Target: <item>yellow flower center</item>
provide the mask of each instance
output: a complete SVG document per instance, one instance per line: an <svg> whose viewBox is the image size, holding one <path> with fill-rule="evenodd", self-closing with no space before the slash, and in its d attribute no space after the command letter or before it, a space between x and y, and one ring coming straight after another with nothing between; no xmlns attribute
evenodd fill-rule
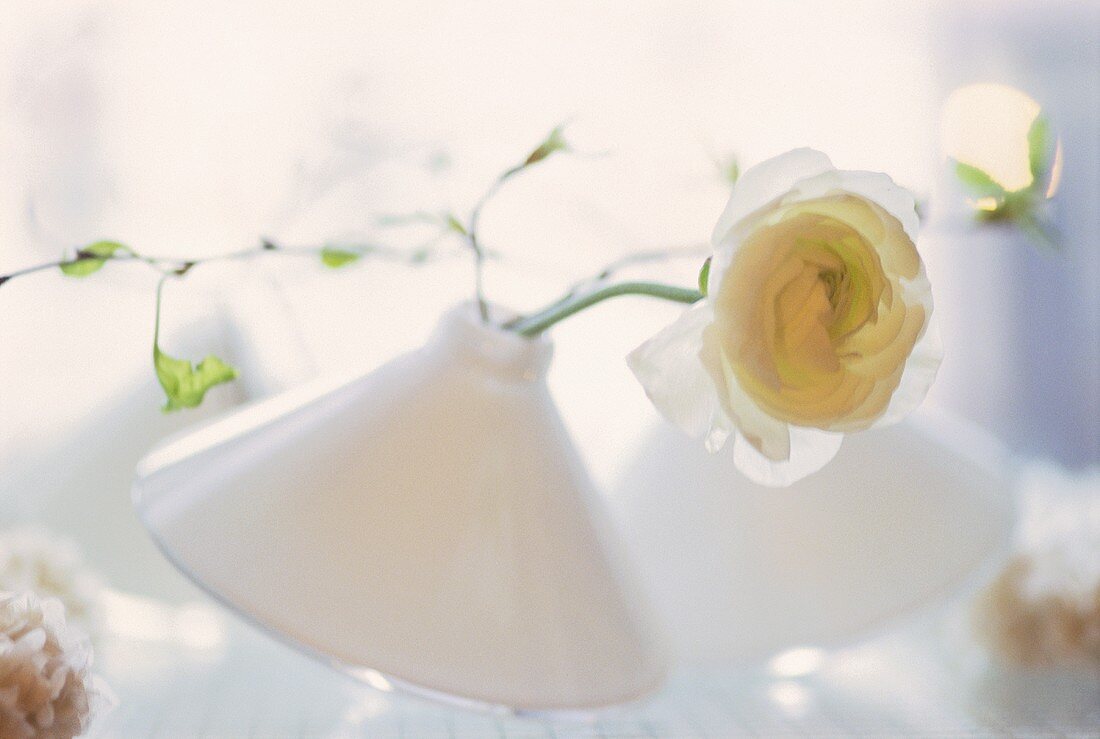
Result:
<svg viewBox="0 0 1100 739"><path fill-rule="evenodd" d="M924 323L923 309L906 307L900 299L900 285L889 277L879 250L884 240L899 241L900 223L884 224L889 215L852 196L834 196L781 209L751 233L723 278L716 297L715 324L707 330L707 341L716 342L723 362L744 391L771 416L793 424L833 429L861 422L880 413L900 380L900 373Z"/></svg>

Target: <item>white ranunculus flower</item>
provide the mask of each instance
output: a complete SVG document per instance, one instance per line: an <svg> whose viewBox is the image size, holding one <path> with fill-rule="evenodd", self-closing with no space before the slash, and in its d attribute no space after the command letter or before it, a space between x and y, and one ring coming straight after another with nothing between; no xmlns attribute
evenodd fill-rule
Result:
<svg viewBox="0 0 1100 739"><path fill-rule="evenodd" d="M787 485L821 468L838 452L843 434L899 421L922 401L938 369L942 352L932 318L932 295L915 242L918 224L913 196L882 173L836 170L824 153L799 148L751 168L738 180L713 235L714 250L705 297L628 357L629 365L658 409L671 421L716 451L732 433L736 464L750 479L766 485Z"/></svg>

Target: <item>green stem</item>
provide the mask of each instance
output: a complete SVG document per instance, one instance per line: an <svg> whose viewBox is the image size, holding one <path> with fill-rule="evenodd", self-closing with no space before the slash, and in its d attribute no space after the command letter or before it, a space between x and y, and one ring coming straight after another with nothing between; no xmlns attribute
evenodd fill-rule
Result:
<svg viewBox="0 0 1100 739"><path fill-rule="evenodd" d="M477 202L470 214L465 232L467 241L474 254L475 286L475 298L483 324L489 322L489 311L484 289L484 264L486 255L479 239L479 223L482 210L508 180L528 166L526 162L507 170L498 177Z"/></svg>
<svg viewBox="0 0 1100 739"><path fill-rule="evenodd" d="M323 247L285 247L265 239L260 246L207 257L149 257L130 251L101 257L78 251L76 257L39 264L9 273L0 275L0 287L11 279L93 260L100 260L104 262L140 262L148 265L162 275L182 276L193 268L208 263L248 259L269 253L288 255L316 255L323 251ZM431 255L420 249L410 252L406 250L377 245L355 246L350 244L347 248L355 248L360 253L408 263L416 263Z"/></svg>
<svg viewBox="0 0 1100 739"><path fill-rule="evenodd" d="M526 337L534 337L560 321L607 299L623 295L641 295L660 298L680 303L693 304L704 297L700 290L646 282L626 282L600 288L588 293L579 295L565 301L560 301L543 310L514 322L507 328Z"/></svg>

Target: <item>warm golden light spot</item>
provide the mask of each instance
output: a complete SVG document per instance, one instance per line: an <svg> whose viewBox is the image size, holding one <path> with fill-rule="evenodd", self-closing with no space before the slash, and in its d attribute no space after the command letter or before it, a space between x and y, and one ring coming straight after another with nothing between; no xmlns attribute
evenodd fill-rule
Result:
<svg viewBox="0 0 1100 739"><path fill-rule="evenodd" d="M993 197L984 197L976 200L972 200L968 201L976 210L980 210L990 212L996 211L999 206L999 203L997 199Z"/></svg>
<svg viewBox="0 0 1100 739"><path fill-rule="evenodd" d="M950 95L944 106L941 121L941 138L943 150L947 156L983 170L1008 191L1017 191L1033 183L1028 161L1027 132L1040 111L1040 105L1028 95L1015 88L1001 84L981 83L959 88ZM1060 153L1055 168L1060 168Z"/></svg>

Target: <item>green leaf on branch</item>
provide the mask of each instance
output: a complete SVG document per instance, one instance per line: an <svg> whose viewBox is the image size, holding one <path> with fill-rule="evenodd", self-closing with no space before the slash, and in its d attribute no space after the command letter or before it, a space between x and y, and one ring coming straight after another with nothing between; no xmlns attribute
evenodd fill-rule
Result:
<svg viewBox="0 0 1100 739"><path fill-rule="evenodd" d="M166 396L166 403L163 412L172 412L187 408L195 408L201 404L207 391L216 386L234 380L238 375L237 370L212 354L206 357L193 367L190 361L173 357L163 352L159 344L159 335L161 312L161 300L164 277L157 286L153 348L154 367L157 378Z"/></svg>
<svg viewBox="0 0 1100 739"><path fill-rule="evenodd" d="M186 408L195 408L201 404L207 391L217 385L231 381L237 377L237 370L214 355L209 355L193 367L191 361L170 357L155 344L154 349L154 363L158 380L166 395L167 401L163 411L170 412Z"/></svg>
<svg viewBox="0 0 1100 739"><path fill-rule="evenodd" d="M999 199L1005 196L1005 189L992 178L988 173L974 166L958 161L954 161L956 176L960 182L976 195L984 197L994 197Z"/></svg>
<svg viewBox="0 0 1100 739"><path fill-rule="evenodd" d="M1032 123L1027 134L1029 167L1033 180L1032 187L1041 188L1046 187L1046 181L1049 175L1049 163L1051 146L1049 121L1040 113Z"/></svg>
<svg viewBox="0 0 1100 739"><path fill-rule="evenodd" d="M326 266L335 269L343 267L358 260L362 257L362 253L334 247L324 247L320 253L322 263Z"/></svg>
<svg viewBox="0 0 1100 739"><path fill-rule="evenodd" d="M1039 215L1031 212L1027 212L1020 215L1014 219L1017 226L1032 243L1041 249L1050 252L1058 251L1061 244L1061 239L1057 229L1051 222Z"/></svg>
<svg viewBox="0 0 1100 739"><path fill-rule="evenodd" d="M444 213L442 217L445 227L449 230L459 235L465 237L469 235L467 229L459 219L454 215L450 213Z"/></svg>
<svg viewBox="0 0 1100 739"><path fill-rule="evenodd" d="M523 166L529 166L539 162L545 159L556 152L563 151L569 151L570 147L564 136L564 123L554 128L548 135L529 155L524 162Z"/></svg>
<svg viewBox="0 0 1100 739"><path fill-rule="evenodd" d="M61 270L66 276L79 278L88 276L99 270L105 262L105 260L99 259L82 259L78 257L77 260L64 263L59 266Z"/></svg>
<svg viewBox="0 0 1100 739"><path fill-rule="evenodd" d="M703 264L698 276L698 283L700 291L704 297L708 295L708 290L709 274L712 261L712 257L708 257Z"/></svg>
<svg viewBox="0 0 1100 739"><path fill-rule="evenodd" d="M741 173L739 161L736 155L730 154L724 158L716 160L715 163L722 181L728 185L732 185L736 183L739 178Z"/></svg>
<svg viewBox="0 0 1100 739"><path fill-rule="evenodd" d="M100 270L107 260L113 258L118 252L132 256L133 251L128 247L120 243L111 241L99 241L77 250L75 257L60 264L61 271L67 276L80 278L88 276Z"/></svg>

